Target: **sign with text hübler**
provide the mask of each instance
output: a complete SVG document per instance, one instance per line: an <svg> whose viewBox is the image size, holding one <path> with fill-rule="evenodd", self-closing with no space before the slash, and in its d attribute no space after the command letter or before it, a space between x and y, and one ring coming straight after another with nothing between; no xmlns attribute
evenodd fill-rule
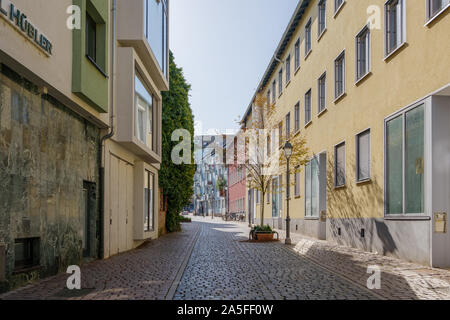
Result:
<svg viewBox="0 0 450 320"><path fill-rule="evenodd" d="M23 12L18 8L9 0L0 0L0 17L4 19L17 29L21 34L35 45L41 50L48 56L52 56L53 47L52 42L42 33L39 30L30 20L27 16L25 12Z"/></svg>

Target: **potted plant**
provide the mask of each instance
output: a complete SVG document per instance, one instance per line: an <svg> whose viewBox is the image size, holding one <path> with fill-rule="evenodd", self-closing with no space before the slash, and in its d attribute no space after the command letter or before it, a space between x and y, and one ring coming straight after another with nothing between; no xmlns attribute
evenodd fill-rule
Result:
<svg viewBox="0 0 450 320"><path fill-rule="evenodd" d="M217 181L217 189L219 190L221 198L225 196L225 192L226 182L224 178L222 177L220 177Z"/></svg>
<svg viewBox="0 0 450 320"><path fill-rule="evenodd" d="M251 231L251 236L253 240L258 241L264 242L265 241L271 241L274 239L274 235L275 233L269 225L265 225L267 226L255 226Z"/></svg>

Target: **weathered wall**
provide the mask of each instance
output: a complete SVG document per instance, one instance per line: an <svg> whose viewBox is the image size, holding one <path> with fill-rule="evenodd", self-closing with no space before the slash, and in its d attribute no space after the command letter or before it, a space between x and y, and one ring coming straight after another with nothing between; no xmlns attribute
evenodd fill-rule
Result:
<svg viewBox="0 0 450 320"><path fill-rule="evenodd" d="M14 265L14 241L19 238L40 237L40 261L41 269L32 276L37 277L53 274L64 269L68 264L80 264L82 257L83 181L95 182L98 188L98 146L99 130L94 126L75 114L48 95L41 95L31 83L20 77L4 65L0 65L0 227L0 242L6 243L6 274L10 287L26 277L13 275ZM97 209L89 221L91 230L91 256L97 256L98 244Z"/></svg>

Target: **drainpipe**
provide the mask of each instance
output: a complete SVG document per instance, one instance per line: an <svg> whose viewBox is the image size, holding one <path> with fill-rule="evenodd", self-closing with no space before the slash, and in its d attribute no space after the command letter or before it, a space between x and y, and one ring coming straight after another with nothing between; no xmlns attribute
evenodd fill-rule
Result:
<svg viewBox="0 0 450 320"><path fill-rule="evenodd" d="M283 64L283 61L279 59L277 55L274 55L274 60L280 63L281 64Z"/></svg>
<svg viewBox="0 0 450 320"><path fill-rule="evenodd" d="M105 170L104 165L102 161L103 148L103 144L109 139L113 137L115 133L114 120L114 105L115 101L114 97L115 71L115 61L116 39L116 13L117 9L116 4L116 0L113 0L112 3L111 16L112 14L112 36L111 57L110 88L110 131L104 136L100 139L99 144L99 173L100 187L99 185L100 197L99 201L100 203L99 208L100 230L100 241L99 258L102 259L104 258L104 220L105 214L104 210L105 188Z"/></svg>

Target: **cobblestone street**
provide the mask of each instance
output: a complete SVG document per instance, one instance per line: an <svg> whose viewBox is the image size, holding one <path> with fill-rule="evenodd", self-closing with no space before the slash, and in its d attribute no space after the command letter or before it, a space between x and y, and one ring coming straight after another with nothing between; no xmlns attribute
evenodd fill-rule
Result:
<svg viewBox="0 0 450 320"><path fill-rule="evenodd" d="M286 247L282 242L260 243L247 243L249 228L244 224L206 218L193 218L192 224L183 224L183 232L167 235L136 250L113 257L107 260L89 263L82 267L82 291L71 291L64 289L68 275L62 274L2 295L0 299L83 299L90 300L119 299L232 300L299 299L312 300L337 299L450 299L450 272L428 268L381 256L293 235L294 246ZM366 288L368 265L378 265L381 269L381 289L372 291Z"/></svg>

